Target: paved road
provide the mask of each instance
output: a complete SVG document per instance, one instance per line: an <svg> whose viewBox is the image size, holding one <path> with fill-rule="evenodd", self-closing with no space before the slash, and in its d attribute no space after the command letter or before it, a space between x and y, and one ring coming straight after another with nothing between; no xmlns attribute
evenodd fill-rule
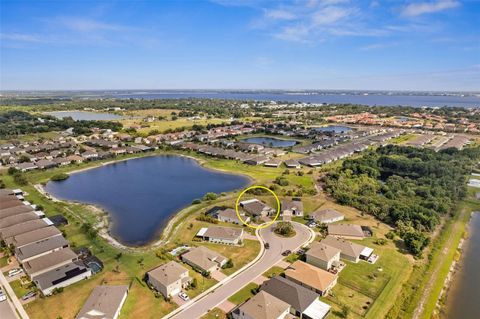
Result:
<svg viewBox="0 0 480 319"><path fill-rule="evenodd" d="M0 283L6 293L9 295L14 306L16 308L22 319L29 319L29 317L22 305L18 299L10 285L1 271L0 272ZM3 319L3 315L1 318Z"/></svg>
<svg viewBox="0 0 480 319"><path fill-rule="evenodd" d="M0 301L0 318L3 319L19 319L16 314L15 309L13 305L9 299L7 298L8 299L4 301Z"/></svg>
<svg viewBox="0 0 480 319"><path fill-rule="evenodd" d="M311 239L312 233L306 226L296 223L292 223L297 231L295 236L287 239L276 236L272 231L272 227L260 230L260 235L264 241L270 243L270 248L265 250L264 254L257 262L247 269L236 276L228 278L222 285L198 300L193 300L182 308L179 312L174 312L174 315L167 316L164 318L185 319L199 318L210 310L214 308L249 283L254 281L255 279L282 259L285 258L280 254L287 249L293 251L305 244Z"/></svg>

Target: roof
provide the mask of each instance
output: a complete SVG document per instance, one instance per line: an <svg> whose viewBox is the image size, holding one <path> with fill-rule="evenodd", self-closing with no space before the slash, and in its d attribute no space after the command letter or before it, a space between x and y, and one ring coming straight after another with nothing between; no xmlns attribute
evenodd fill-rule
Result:
<svg viewBox="0 0 480 319"><path fill-rule="evenodd" d="M50 237L15 249L15 254L19 260L24 260L22 259L30 258L35 256L61 247L68 246L68 241L62 236L56 236L54 237Z"/></svg>
<svg viewBox="0 0 480 319"><path fill-rule="evenodd" d="M36 213L32 212L25 212L27 213L23 213L10 216L2 218L0 218L0 229L1 229L21 223L32 220L37 219L39 219L39 217Z"/></svg>
<svg viewBox="0 0 480 319"><path fill-rule="evenodd" d="M222 262L227 260L227 258L220 254L205 247L201 246L193 248L188 252L182 255L182 259L187 260L201 268L207 270L213 267Z"/></svg>
<svg viewBox="0 0 480 319"><path fill-rule="evenodd" d="M292 278L308 286L316 289L322 291L326 291L332 284L336 280L337 276L329 272L306 263L302 261L298 260L291 265L289 267L285 272L285 276Z"/></svg>
<svg viewBox="0 0 480 319"><path fill-rule="evenodd" d="M310 249L306 252L307 257L309 255L314 257L325 261L329 261L342 251L340 251L340 249L318 242L313 242Z"/></svg>
<svg viewBox="0 0 480 319"><path fill-rule="evenodd" d="M323 209L311 213L310 215L316 220L322 222L326 220L330 220L331 219L344 217L344 215L333 209Z"/></svg>
<svg viewBox="0 0 480 319"><path fill-rule="evenodd" d="M239 219L235 210L231 208L229 208L225 209L216 211L218 218L222 217L236 220L240 220ZM239 212L241 216L244 216L244 213L240 212Z"/></svg>
<svg viewBox="0 0 480 319"><path fill-rule="evenodd" d="M147 273L149 278L153 278L165 286L167 286L179 280L182 274L188 273L188 269L184 267L175 261L171 261L166 264L160 266L152 270Z"/></svg>
<svg viewBox="0 0 480 319"><path fill-rule="evenodd" d="M358 258L364 249L366 247L349 241L344 239L329 235L324 239L320 242L322 243L329 246L339 249L340 249L342 254L355 258Z"/></svg>
<svg viewBox="0 0 480 319"><path fill-rule="evenodd" d="M261 287L261 290L266 292L289 304L298 311L302 312L306 310L314 301L318 299L319 295L315 292L299 285L287 279L280 276L275 276L275 277L263 283Z"/></svg>
<svg viewBox="0 0 480 319"><path fill-rule="evenodd" d="M7 239L6 242L8 245L12 244L16 247L20 247L27 244L40 240L54 236L58 236L62 233L55 227L49 226L51 227L46 227L34 230L17 235Z"/></svg>
<svg viewBox="0 0 480 319"><path fill-rule="evenodd" d="M8 195L6 196L2 196L0 203L0 209L4 209L12 207L20 206L24 205L24 202L23 202L14 196Z"/></svg>
<svg viewBox="0 0 480 319"><path fill-rule="evenodd" d="M24 233L37 229L49 226L47 222L43 219L35 219L37 220L32 220L21 223L1 229L0 230L0 237L4 239Z"/></svg>
<svg viewBox="0 0 480 319"><path fill-rule="evenodd" d="M104 285L95 287L76 317L76 319L113 319L118 311L123 305L125 295L128 293L128 286L124 285L116 286L109 286Z"/></svg>
<svg viewBox="0 0 480 319"><path fill-rule="evenodd" d="M238 311L245 314L250 318L261 319L277 319L282 313L288 312L290 305L274 296L264 291L260 291L260 292L247 301L238 308Z"/></svg>
<svg viewBox="0 0 480 319"><path fill-rule="evenodd" d="M243 232L243 230L239 228L220 227L214 226L212 227L208 227L208 229L204 232L202 236L206 237L222 239L227 240L234 240L238 239L242 236Z"/></svg>
<svg viewBox="0 0 480 319"><path fill-rule="evenodd" d="M18 206L2 209L0 209L0 219L3 218L14 215L18 214L23 213L29 212L34 210L34 208L32 206L28 205L20 205L22 206Z"/></svg>
<svg viewBox="0 0 480 319"><path fill-rule="evenodd" d="M281 207L283 211L288 210L298 210L303 211L303 204L301 200L293 200L283 199L281 202Z"/></svg>
<svg viewBox="0 0 480 319"><path fill-rule="evenodd" d="M338 236L361 237L365 237L364 233L360 225L346 224L331 224L333 225L328 225L328 234L331 235Z"/></svg>
<svg viewBox="0 0 480 319"><path fill-rule="evenodd" d="M252 214L253 215L261 215L263 211L270 211L274 209L270 207L264 203L257 199L249 199L251 200L247 200L240 202L241 207L248 213Z"/></svg>
<svg viewBox="0 0 480 319"><path fill-rule="evenodd" d="M23 263L23 267L28 274L33 274L46 269L50 268L68 261L71 261L77 258L77 254L68 247L63 249L53 252L49 254L38 257Z"/></svg>
<svg viewBox="0 0 480 319"><path fill-rule="evenodd" d="M76 261L61 266L41 274L36 276L32 278L36 285L42 290L44 290L68 280L86 272L89 271L82 262Z"/></svg>

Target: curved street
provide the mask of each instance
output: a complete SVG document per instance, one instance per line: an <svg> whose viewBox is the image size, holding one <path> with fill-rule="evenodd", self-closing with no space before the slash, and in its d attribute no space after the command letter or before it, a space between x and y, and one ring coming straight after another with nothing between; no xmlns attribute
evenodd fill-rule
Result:
<svg viewBox="0 0 480 319"><path fill-rule="evenodd" d="M308 227L298 223L292 223L296 231L296 235L290 238L282 238L274 234L272 230L272 226L260 230L258 233L263 242L269 243L270 248L263 251L263 255L253 264L248 266L237 274L229 277L212 288L208 291L164 317L165 318L186 319L199 318L210 310L214 308L261 275L285 257L281 255L284 250L294 251L311 241L314 235Z"/></svg>

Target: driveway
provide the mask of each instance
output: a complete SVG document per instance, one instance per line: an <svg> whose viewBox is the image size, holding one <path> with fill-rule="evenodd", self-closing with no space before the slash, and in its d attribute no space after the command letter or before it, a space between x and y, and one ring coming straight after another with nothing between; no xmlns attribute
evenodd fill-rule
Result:
<svg viewBox="0 0 480 319"><path fill-rule="evenodd" d="M270 243L270 248L265 250L263 256L256 262L243 271L232 277L229 277L217 287L206 294L201 296L197 299L193 300L163 318L188 319L199 318L210 310L216 307L229 297L257 278L283 258L281 253L286 250L295 250L308 242L312 236L311 231L305 226L298 223L292 223L296 231L296 236L289 238L281 238L274 234L271 226L265 229L261 229L259 233L264 242Z"/></svg>

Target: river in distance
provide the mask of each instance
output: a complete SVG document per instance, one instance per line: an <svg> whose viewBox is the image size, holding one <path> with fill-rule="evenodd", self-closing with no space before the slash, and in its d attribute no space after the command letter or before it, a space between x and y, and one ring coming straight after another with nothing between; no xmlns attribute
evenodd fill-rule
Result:
<svg viewBox="0 0 480 319"><path fill-rule="evenodd" d="M97 205L107 211L111 218L110 233L121 243L131 246L141 246L154 241L173 215L183 208L191 204L193 200L200 198L208 192L220 193L240 189L247 186L251 181L245 176L224 173L204 168L195 160L186 157L165 155L167 156L154 156L128 160L119 162L72 174L68 179L58 182L49 182L46 186L46 191L60 199L75 201Z"/></svg>

